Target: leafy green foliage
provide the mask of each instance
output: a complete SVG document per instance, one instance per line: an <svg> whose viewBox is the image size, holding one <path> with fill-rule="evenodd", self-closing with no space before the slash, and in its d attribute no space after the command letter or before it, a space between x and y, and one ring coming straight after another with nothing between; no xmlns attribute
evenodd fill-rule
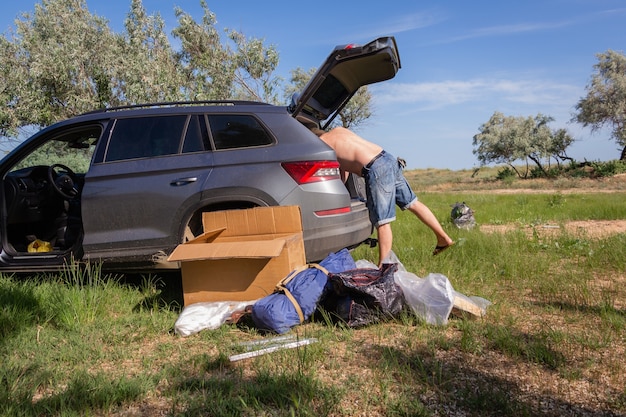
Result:
<svg viewBox="0 0 626 417"><path fill-rule="evenodd" d="M590 164L593 168L593 172L599 177L606 177L626 173L626 160L614 160L610 161L603 162L597 161Z"/></svg>
<svg viewBox="0 0 626 417"><path fill-rule="evenodd" d="M504 163L510 166L519 176L524 178L528 176L528 168L523 174L512 164L516 161L523 160L531 160L542 173L547 174L545 161L554 158L558 161L567 159L566 150L575 140L563 129L553 131L547 126L554 118L540 114L534 117L522 117L506 116L499 112L494 112L489 121L480 126L480 132L473 137L474 153L482 165L493 163Z"/></svg>
<svg viewBox="0 0 626 417"><path fill-rule="evenodd" d="M82 149L68 147L66 143L54 141L49 141L30 154L16 165L14 169L36 166L38 165L49 166L53 164L62 164L70 168L75 173L86 173L89 168L91 160L91 156L95 147L95 138L88 148Z"/></svg>
<svg viewBox="0 0 626 417"><path fill-rule="evenodd" d="M497 172L496 178L499 180L505 180L516 176L515 171L511 168L507 166L505 166Z"/></svg>
<svg viewBox="0 0 626 417"><path fill-rule="evenodd" d="M31 14L24 14L16 23L16 32L0 36L0 133L6 142L18 138L21 128L29 126L42 127L94 109L153 102L239 99L261 101L277 104L304 86L314 71L294 70L290 85L285 87L282 78L273 74L279 63L279 55L275 45L266 45L263 39L248 37L238 31L227 29L221 35L216 26L217 21L204 0L199 1L204 11L200 22L178 7L174 8L178 25L170 32L181 48L174 49L165 30L165 23L159 14L147 15L141 0L131 0L122 34L111 31L106 20L90 13L85 0L42 0ZM372 116L371 95L365 86L355 94L333 125L341 124L345 127L356 127Z"/></svg>
<svg viewBox="0 0 626 417"><path fill-rule="evenodd" d="M531 170L530 178L598 178L609 177L621 174L626 172L626 161L618 160L612 160L608 161L588 161L580 163L573 161L567 165L557 166L553 166L548 169L543 171L536 168Z"/></svg>
<svg viewBox="0 0 626 417"><path fill-rule="evenodd" d="M24 14L22 19L16 21L16 32L10 40L2 36L2 67L4 71L4 82L12 87L8 90L4 89L0 109L0 134L14 133L18 127L31 124L41 126L46 126L60 119L66 118L101 105L105 97L99 96L96 86L107 73L107 66L113 51L110 47L113 36L107 27L104 19L91 15L87 10L84 0L46 0L36 6L33 14Z"/></svg>
<svg viewBox="0 0 626 417"><path fill-rule="evenodd" d="M597 54L598 63L593 66L595 71L592 76L590 84L586 87L587 95L579 100L576 106L577 113L573 120L597 130L608 125L612 130L612 137L622 149L620 160L626 160L626 58L625 54L609 50L603 53Z"/></svg>
<svg viewBox="0 0 626 417"><path fill-rule="evenodd" d="M0 136L17 135L19 128L25 126L45 126L96 108L150 102L239 98L276 102L281 80L272 74L278 64L278 52L274 46L266 46L262 39L249 38L233 30L226 30L226 38L221 37L215 26L216 21L205 1L200 1L205 15L200 23L180 9L175 9L179 25L171 32L180 42L181 48L178 52L171 47L163 20L158 14L148 16L140 0L132 0L123 34L110 31L106 20L90 13L84 0L42 0L31 14L24 14L16 23L16 32L0 36Z"/></svg>

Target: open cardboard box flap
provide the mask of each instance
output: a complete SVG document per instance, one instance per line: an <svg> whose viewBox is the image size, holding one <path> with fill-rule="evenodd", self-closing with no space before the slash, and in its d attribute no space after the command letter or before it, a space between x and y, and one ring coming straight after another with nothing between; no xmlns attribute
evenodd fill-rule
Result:
<svg viewBox="0 0 626 417"><path fill-rule="evenodd" d="M270 258L279 256L287 243L294 239L301 238L302 232L301 220L299 206L280 206L278 207L262 207L244 210L234 210L203 213L203 225L205 232L193 239L176 247L169 257L167 261L180 261L243 258Z"/></svg>
<svg viewBox="0 0 626 417"><path fill-rule="evenodd" d="M270 258L279 256L285 245L286 239L277 239L273 240L253 241L244 241L216 242L203 244L196 242L192 244L179 245L172 253L169 257L168 261L195 260L220 259L241 258Z"/></svg>
<svg viewBox="0 0 626 417"><path fill-rule="evenodd" d="M191 244L210 243L220 236L226 229L221 227L220 229L212 230L201 234L193 239L186 242L187 245Z"/></svg>

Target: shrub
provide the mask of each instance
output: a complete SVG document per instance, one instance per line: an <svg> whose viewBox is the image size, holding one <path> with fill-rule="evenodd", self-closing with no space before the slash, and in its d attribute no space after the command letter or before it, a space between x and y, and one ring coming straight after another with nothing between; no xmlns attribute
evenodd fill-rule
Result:
<svg viewBox="0 0 626 417"><path fill-rule="evenodd" d="M517 174L516 174L514 170L507 166L505 166L499 171L498 172L496 178L499 180L503 180L515 178Z"/></svg>
<svg viewBox="0 0 626 417"><path fill-rule="evenodd" d="M623 173L626 173L626 161L618 160L610 160L612 161L601 162L597 161L591 163L591 167L593 168L595 176L600 177L604 177L611 176Z"/></svg>

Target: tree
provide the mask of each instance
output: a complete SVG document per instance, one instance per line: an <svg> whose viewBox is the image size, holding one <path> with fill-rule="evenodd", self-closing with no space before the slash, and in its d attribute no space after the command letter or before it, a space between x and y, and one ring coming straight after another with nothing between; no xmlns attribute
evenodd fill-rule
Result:
<svg viewBox="0 0 626 417"><path fill-rule="evenodd" d="M505 116L499 112L494 112L489 121L480 127L480 132L473 137L474 152L482 166L491 163L504 163L508 165L521 177L528 177L528 165L525 173L521 174L513 164L516 160L531 160L543 173L548 174L543 161L552 157L558 160L570 159L566 154L567 147L573 143L573 139L563 128L552 132L547 125L554 120L550 117L540 114L534 117L521 117Z"/></svg>
<svg viewBox="0 0 626 417"><path fill-rule="evenodd" d="M0 67L0 101L3 105L0 109L0 135L15 135L18 124L19 126L18 105L18 86L24 82L20 80L21 73L16 75L14 65L10 65L15 62L17 58L17 48L4 37L0 37L0 61L2 64Z"/></svg>
<svg viewBox="0 0 626 417"><path fill-rule="evenodd" d="M181 100L185 98L181 88L184 84L184 79L180 70L180 65L164 30L164 23L159 14L147 15L141 0L131 0L131 8L125 20L125 33L116 36L115 51L110 70L112 74L110 89L111 94L110 105L127 105L139 103L171 101Z"/></svg>
<svg viewBox="0 0 626 417"><path fill-rule="evenodd" d="M227 30L229 37L236 45L236 53L233 55L235 60L235 86L239 88L233 92L233 97L238 98L257 100L275 104L278 104L278 93L277 89L281 86L282 79L273 75L273 72L276 68L279 62L279 55L274 46L265 47L262 39L248 39L242 34L232 30Z"/></svg>
<svg viewBox="0 0 626 417"><path fill-rule="evenodd" d="M226 98L230 92L234 77L233 63L229 58L229 52L222 44L218 31L215 27L216 21L214 14L204 6L204 13L201 23L197 23L192 17L179 8L174 9L180 25L172 31L173 36L179 38L181 42L181 51L176 54L184 75L188 98L192 100L206 100Z"/></svg>
<svg viewBox="0 0 626 417"><path fill-rule="evenodd" d="M586 87L587 95L578 102L576 106L577 113L572 120L583 124L583 126L590 126L594 132L606 125L612 128L612 137L622 149L620 160L626 160L626 58L624 54L609 50L604 53L597 54L598 63L594 65L595 72L592 76L590 84Z"/></svg>
<svg viewBox="0 0 626 417"><path fill-rule="evenodd" d="M569 157L566 152L567 148L574 143L574 140L565 129L558 129L552 132L552 136L547 150L550 155L555 159L559 166L561 161L569 160L567 161L573 162L573 158Z"/></svg>
<svg viewBox="0 0 626 417"><path fill-rule="evenodd" d="M173 31L173 36L181 41L181 48L178 52L171 47L161 16L147 14L141 0L131 0L124 33L117 34L110 31L107 20L89 13L85 0L41 0L32 14L25 13L16 22L16 32L0 36L0 136L17 136L23 126L43 127L90 110L112 106L179 100L221 100L237 98L276 102L281 79L272 74L278 63L278 53L274 46L266 46L262 39L248 38L236 31L226 30L227 37L223 40L215 27L215 17L203 0L204 17L200 24L179 8L175 9L179 25Z"/></svg>
<svg viewBox="0 0 626 417"><path fill-rule="evenodd" d="M172 31L173 35L181 40L182 48L177 55L184 76L187 95L191 100L224 99L240 99L259 100L275 104L277 95L276 89L280 86L280 78L273 75L279 61L279 54L273 45L265 46L263 40L255 38L247 38L243 34L233 30L226 30L228 37L233 44L234 48L222 40L215 26L216 22L215 16L209 9L205 0L200 0L204 13L200 24L180 8L174 9L180 25Z"/></svg>
<svg viewBox="0 0 626 417"><path fill-rule="evenodd" d="M34 14L23 14L23 20L16 20L16 33L9 39L3 36L1 41L2 53L2 70L4 82L12 86L10 90L3 89L0 118L2 124L0 134L15 134L17 129L27 125L46 126L57 121L100 106L108 99L108 93L99 88L103 78L107 78L110 44L112 37L105 20L89 13L83 0L43 0L41 4L36 4Z"/></svg>
<svg viewBox="0 0 626 417"><path fill-rule="evenodd" d="M343 127L353 129L363 125L372 115L372 96L367 87L363 86L357 90L357 91L338 115L338 119L333 120L332 126L340 125ZM293 94L301 91L316 72L316 68L312 68L307 71L299 67L291 71L291 77L290 84L285 89L285 97L287 101L291 100Z"/></svg>

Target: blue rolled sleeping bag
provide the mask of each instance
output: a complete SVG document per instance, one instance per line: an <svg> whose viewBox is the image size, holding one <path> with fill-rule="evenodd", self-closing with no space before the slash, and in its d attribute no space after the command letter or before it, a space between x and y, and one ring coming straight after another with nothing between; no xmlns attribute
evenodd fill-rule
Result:
<svg viewBox="0 0 626 417"><path fill-rule="evenodd" d="M356 263L346 248L334 253L332 253L318 264L307 264L293 271L289 275L279 282L273 293L257 301L252 307L252 318L257 328L282 334L288 331L294 326L308 320L317 307L328 281L328 273L337 273L356 268Z"/></svg>

